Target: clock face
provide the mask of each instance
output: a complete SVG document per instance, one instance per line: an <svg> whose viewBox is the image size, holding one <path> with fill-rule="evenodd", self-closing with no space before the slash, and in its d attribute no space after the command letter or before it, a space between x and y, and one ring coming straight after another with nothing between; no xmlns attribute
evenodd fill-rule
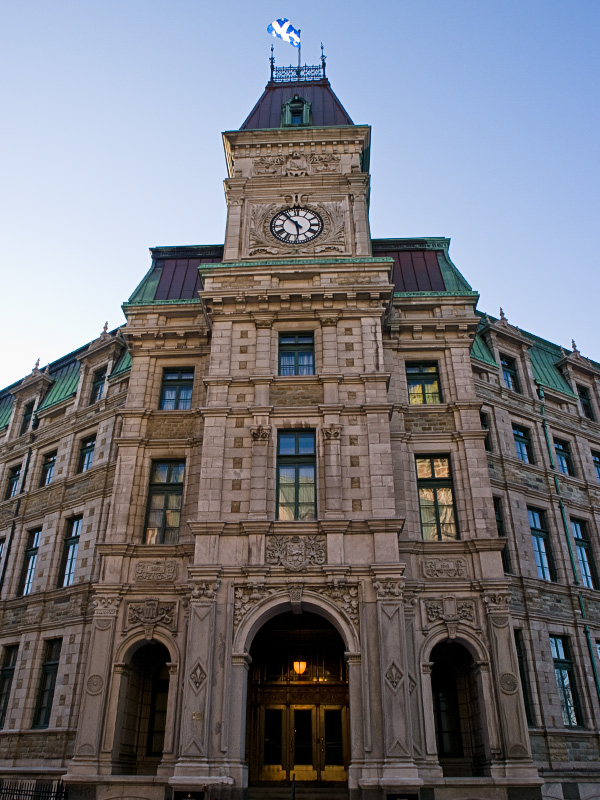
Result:
<svg viewBox="0 0 600 800"><path fill-rule="evenodd" d="M307 208L302 207L287 208L274 216L270 224L270 231L277 239L284 243L293 245L306 243L317 237L323 231L323 221L319 214Z"/></svg>

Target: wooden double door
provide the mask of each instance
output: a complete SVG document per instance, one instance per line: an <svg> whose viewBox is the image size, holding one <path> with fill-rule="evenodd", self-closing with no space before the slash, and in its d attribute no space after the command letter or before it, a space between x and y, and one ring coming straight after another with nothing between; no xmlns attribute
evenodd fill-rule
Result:
<svg viewBox="0 0 600 800"><path fill-rule="evenodd" d="M259 729L256 778L261 782L269 781L296 781L316 783L343 782L347 781L348 747L347 705L321 704L302 704L288 703L259 706Z"/></svg>

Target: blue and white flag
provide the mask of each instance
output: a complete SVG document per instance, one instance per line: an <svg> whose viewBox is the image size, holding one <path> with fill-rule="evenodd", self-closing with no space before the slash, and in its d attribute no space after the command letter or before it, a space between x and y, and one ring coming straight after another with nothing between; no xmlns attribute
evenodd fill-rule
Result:
<svg viewBox="0 0 600 800"><path fill-rule="evenodd" d="M267 32L297 48L301 47L300 38L300 32L293 28L288 19L279 19L272 22L267 28Z"/></svg>

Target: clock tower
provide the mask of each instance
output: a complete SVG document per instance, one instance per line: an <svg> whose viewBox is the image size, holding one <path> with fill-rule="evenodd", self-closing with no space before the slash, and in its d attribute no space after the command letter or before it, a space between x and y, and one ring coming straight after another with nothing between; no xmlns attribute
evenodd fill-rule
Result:
<svg viewBox="0 0 600 800"><path fill-rule="evenodd" d="M325 78L324 61L322 67L272 68L272 78L258 102L240 129L223 134L229 177L224 181L228 210L224 260L330 256L371 256L368 219L370 126L354 125Z"/></svg>

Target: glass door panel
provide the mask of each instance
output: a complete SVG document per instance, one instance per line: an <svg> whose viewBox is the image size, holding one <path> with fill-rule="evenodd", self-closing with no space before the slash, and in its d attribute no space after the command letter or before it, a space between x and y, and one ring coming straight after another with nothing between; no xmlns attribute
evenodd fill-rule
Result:
<svg viewBox="0 0 600 800"><path fill-rule="evenodd" d="M346 732L346 707L325 707L321 706L319 715L320 727L320 747L319 780L324 781L347 781L346 767L348 746Z"/></svg>
<svg viewBox="0 0 600 800"><path fill-rule="evenodd" d="M291 749L291 773L290 777L295 776L297 781L313 781L318 779L316 760L316 708L312 707L290 707L290 713L291 735L290 739Z"/></svg>
<svg viewBox="0 0 600 800"><path fill-rule="evenodd" d="M263 730L262 743L262 762L259 777L261 781L287 781L288 761L285 745L284 728L286 713L286 709L281 707L270 708L266 706L263 710L262 726Z"/></svg>

